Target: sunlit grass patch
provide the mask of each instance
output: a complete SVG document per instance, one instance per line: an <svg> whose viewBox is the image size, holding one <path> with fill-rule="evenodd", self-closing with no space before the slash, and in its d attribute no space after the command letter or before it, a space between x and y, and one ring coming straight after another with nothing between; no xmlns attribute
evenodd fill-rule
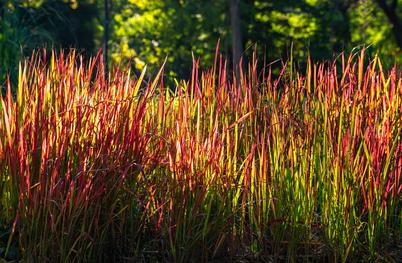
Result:
<svg viewBox="0 0 402 263"><path fill-rule="evenodd" d="M10 91L1 99L0 114L0 224L8 231L6 244L0 243L4 254L17 247L23 260L62 262L79 261L166 261L184 262L247 258L265 260L294 259L304 261L388 260L397 258L399 252L396 248L401 236L402 112L401 74L395 67L385 73L378 58L366 62L363 52L342 57L339 63L314 64L308 60L306 72L298 72L285 66L280 74L274 77L269 67L259 70L256 58L241 70L237 84L222 58L217 57L213 68L201 72L195 60L190 80L180 82L174 92L163 83L163 67L152 80L144 81L145 71L139 76L131 76L129 68L113 70L107 79L103 74L103 64L99 56L86 63L73 52L69 54L50 54L36 53L20 67L18 86L14 97Z"/></svg>

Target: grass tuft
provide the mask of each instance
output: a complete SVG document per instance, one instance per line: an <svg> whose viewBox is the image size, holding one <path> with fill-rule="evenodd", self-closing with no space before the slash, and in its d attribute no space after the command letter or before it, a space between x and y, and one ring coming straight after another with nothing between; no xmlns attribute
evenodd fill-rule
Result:
<svg viewBox="0 0 402 263"><path fill-rule="evenodd" d="M252 260L343 261L396 261L401 252L398 246L402 232L401 182L402 166L402 78L396 66L385 73L378 57L366 62L364 50L348 57L341 56L342 63L315 64L308 60L305 74L285 65L276 78L269 67L259 70L256 56L242 68L238 84L227 68L227 63L217 52L213 68L202 71L194 57L191 79L179 83L175 91L163 85L163 67L151 81L144 81L146 67L139 77L131 77L129 67L113 69L106 78L103 73L103 63L100 55L86 62L74 53L34 53L30 59L20 64L17 89L13 97L10 82L0 104L0 253L5 258L45 262L87 262L173 261L177 262L248 259Z"/></svg>

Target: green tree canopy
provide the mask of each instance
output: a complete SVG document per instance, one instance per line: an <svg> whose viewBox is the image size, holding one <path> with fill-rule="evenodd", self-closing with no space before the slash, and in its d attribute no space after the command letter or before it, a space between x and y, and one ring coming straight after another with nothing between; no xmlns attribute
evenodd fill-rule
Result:
<svg viewBox="0 0 402 263"><path fill-rule="evenodd" d="M131 60L134 69L141 70L145 64L149 64L152 73L168 57L166 71L171 78L187 78L192 62L192 56L201 57L203 63L210 65L213 61L215 47L219 38L221 43L220 50L231 60L233 41L239 38L242 53L247 57L256 44L260 55L265 54L270 61L288 57L291 45L294 58L303 60L309 55L315 60L331 59L343 51L347 52L356 46L371 45L371 50L378 53L391 64L395 58L402 61L401 48L402 0L285 0L277 1L243 0L112 0L109 7L110 19L108 45L110 49L109 57L113 64ZM102 47L103 40L102 36L104 24L104 0L0 0L0 31L1 79L11 69L16 67L21 48L28 55L32 49L45 46L66 48L75 47L88 54L92 54ZM231 5L238 5L237 17L230 16ZM239 23L233 27L232 18L238 19ZM237 28L239 33L233 39L232 34Z"/></svg>

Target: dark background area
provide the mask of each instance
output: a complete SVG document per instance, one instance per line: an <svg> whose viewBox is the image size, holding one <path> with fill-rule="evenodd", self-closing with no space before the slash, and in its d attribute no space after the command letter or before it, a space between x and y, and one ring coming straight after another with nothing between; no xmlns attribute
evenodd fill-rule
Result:
<svg viewBox="0 0 402 263"><path fill-rule="evenodd" d="M80 53L88 57L97 53L99 49L105 48L105 38L108 46L107 58L110 65L131 61L133 70L139 72L146 63L153 73L159 67L167 55L168 61L166 69L167 77L180 79L188 77L192 62L192 51L196 58L200 56L203 66L212 65L217 41L220 38L220 51L233 62L237 62L243 54L246 61L254 50L269 62L279 59L289 59L290 54L302 64L309 54L314 61L333 59L343 51L348 52L357 47L369 46L368 55L378 53L385 65L391 65L396 61L402 61L402 0L276 0L268 1L246 0L68 0L61 1L51 0L0 0L0 83L4 83L7 73L11 73L11 81L15 83L18 61L24 56L29 56L34 49L51 48L61 49L77 48Z"/></svg>

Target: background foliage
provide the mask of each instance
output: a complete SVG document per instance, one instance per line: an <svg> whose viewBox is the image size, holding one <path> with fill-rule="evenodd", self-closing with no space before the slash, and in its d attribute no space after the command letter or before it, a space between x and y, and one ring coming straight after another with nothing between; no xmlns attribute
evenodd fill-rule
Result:
<svg viewBox="0 0 402 263"><path fill-rule="evenodd" d="M131 60L134 70L140 71L145 64L150 64L151 72L155 71L167 56L168 60L165 70L172 78L187 78L192 61L192 51L196 58L201 57L204 64L211 65L217 40L221 38L221 52L232 58L232 44L229 6L235 4L239 6L239 15L242 37L243 51L249 55L256 46L260 54L265 54L269 62L281 58L289 58L291 44L293 57L304 61L309 53L314 60L326 60L334 58L342 51L348 52L355 47L371 45L371 52L379 53L384 63L390 65L396 60L402 60L401 51L401 43L397 41L397 33L402 24L402 0L293 0L271 1L243 0L109 0L109 8L110 16L108 45L110 50L108 56L113 64ZM11 80L15 79L14 74L21 51L23 55L30 54L33 49L42 47L77 48L88 55L92 55L102 48L104 23L104 0L0 0L0 75L3 84L7 73L11 71Z"/></svg>

